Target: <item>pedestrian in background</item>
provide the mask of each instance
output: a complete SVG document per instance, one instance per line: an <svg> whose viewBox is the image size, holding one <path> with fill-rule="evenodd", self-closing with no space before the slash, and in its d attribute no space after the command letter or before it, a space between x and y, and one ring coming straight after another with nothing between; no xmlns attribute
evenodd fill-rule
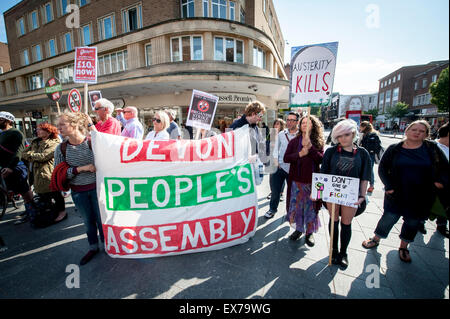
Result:
<svg viewBox="0 0 450 319"><path fill-rule="evenodd" d="M304 233L306 234L305 241L307 245L311 247L315 245L313 233L317 232L320 226L318 215L320 208L319 202L315 202L311 200L311 194L312 174L320 171L320 166L324 153L324 147L325 141L323 135L323 130L322 123L313 115L302 117L299 124L300 129L296 137L289 142L284 157L284 162L290 164L289 170L286 208L287 212L286 219L291 225L295 225L295 231L290 235L290 239L295 241Z"/></svg>
<svg viewBox="0 0 450 319"><path fill-rule="evenodd" d="M269 211L265 215L266 218L271 218L276 214L281 197L284 190L286 180L287 180L289 172L289 164L284 162L284 156L289 142L296 137L298 130L298 126L299 114L294 112L289 112L287 119L287 128L284 130L284 123L280 121L280 119L275 120L273 126L276 131L282 129L276 136L275 145L273 151L274 163L277 169L274 173L269 175L269 181L271 192L267 199L270 199Z"/></svg>
<svg viewBox="0 0 450 319"><path fill-rule="evenodd" d="M175 120L177 114L175 110L171 109L167 110L166 111L170 121L169 127L167 129L168 134L169 132L170 138L171 139L181 139L181 134L180 129L178 125Z"/></svg>
<svg viewBox="0 0 450 319"><path fill-rule="evenodd" d="M33 139L30 146L23 152L22 157L32 164L32 168L34 191L39 197L39 201L46 202L55 201L55 209L57 213L54 222L58 222L66 218L67 214L65 210L65 201L60 191L52 191L50 188L51 178L54 166L54 155L56 147L60 144L60 140L58 136L58 129L54 126L48 123L43 123L38 125L37 130L37 138Z"/></svg>
<svg viewBox="0 0 450 319"><path fill-rule="evenodd" d="M67 167L65 177L68 181L71 191L71 195L74 203L77 209L81 213L86 229L89 246L89 252L80 260L80 265L83 265L90 261L99 251L98 238L97 232L103 245L104 238L97 196L96 185L95 161L90 141L86 136L88 128L92 129L93 125L87 115L83 113L65 113L59 117L58 127L62 135L68 139L56 147L55 154L55 171L61 163Z"/></svg>
<svg viewBox="0 0 450 319"><path fill-rule="evenodd" d="M105 98L101 98L95 102L94 110L97 115L98 122L94 124L97 131L114 135L121 135L121 126L119 121L110 115L114 112L114 104Z"/></svg>
<svg viewBox="0 0 450 319"><path fill-rule="evenodd" d="M138 118L138 113L137 108L133 106L130 106L123 109L116 109L117 114L116 118L120 121L123 126L123 129L121 133L121 136L137 139L142 139L143 137L144 131L143 127Z"/></svg>
<svg viewBox="0 0 450 319"><path fill-rule="evenodd" d="M371 163L370 156L366 149L360 147L355 144L358 138L356 121L347 119L340 122L333 128L332 135L332 141L336 145L327 149L324 155L321 168L321 173L335 175L352 177L360 180L359 198L355 205L360 205L364 202L367 190L367 186L371 176ZM332 263L340 266L344 268L348 267L347 249L350 242L352 231L351 224L357 210L357 208L335 204L335 218L332 222L330 217L329 230L331 234L331 223L334 222L334 233L332 247ZM326 203L327 208L331 217L332 203ZM338 242L340 238L340 249L338 249ZM339 217L341 229L339 233Z"/></svg>
<svg viewBox="0 0 450 319"><path fill-rule="evenodd" d="M156 112L152 120L153 126L153 130L146 135L145 140L169 140L170 136L168 132L167 131L168 126L169 128L170 121L168 115L163 111L160 111Z"/></svg>
<svg viewBox="0 0 450 319"><path fill-rule="evenodd" d="M369 153L371 161L371 175L367 192L372 193L374 189L374 174L373 169L375 162L375 155L380 153L381 148L381 141L378 134L374 129L371 123L367 121L363 121L360 125L360 132L362 136L360 140L360 146L366 149Z"/></svg>
<svg viewBox="0 0 450 319"><path fill-rule="evenodd" d="M419 120L412 123L406 128L404 140L387 148L379 164L379 176L385 186L384 212L375 229L375 236L363 242L362 246L368 249L378 246L380 239L386 238L394 225L403 216L403 223L399 237L401 241L399 251L399 258L405 262L411 262L411 256L407 248L409 243L413 242L418 230L421 220L427 219L438 191L448 184L448 162L443 153L435 143L428 140L430 133L430 127L427 121Z"/></svg>

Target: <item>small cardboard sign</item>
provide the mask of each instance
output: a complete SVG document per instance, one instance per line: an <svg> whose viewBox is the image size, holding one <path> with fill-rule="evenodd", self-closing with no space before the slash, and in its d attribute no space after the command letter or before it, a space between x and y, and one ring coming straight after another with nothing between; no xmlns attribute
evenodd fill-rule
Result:
<svg viewBox="0 0 450 319"><path fill-rule="evenodd" d="M62 86L58 79L53 77L49 79L46 83L45 88L45 92L49 98L53 101L59 101L62 95Z"/></svg>
<svg viewBox="0 0 450 319"><path fill-rule="evenodd" d="M89 100L93 111L94 109L95 111L95 105L96 101L102 98L102 96L101 91L89 91L88 96L89 94Z"/></svg>
<svg viewBox="0 0 450 319"><path fill-rule="evenodd" d="M355 204L358 200L359 194L359 179L345 176L333 175L327 174L313 173L312 178L311 199L316 200L322 199L325 202L335 203L335 204L357 208Z"/></svg>
<svg viewBox="0 0 450 319"><path fill-rule="evenodd" d="M68 105L72 112L77 112L81 111L82 100L80 92L76 89L72 89L69 93L68 98Z"/></svg>
<svg viewBox="0 0 450 319"><path fill-rule="evenodd" d="M195 127L202 129L210 130L213 122L216 110L217 105L219 98L216 96L197 90L193 90L190 106L187 118L186 126L190 126Z"/></svg>

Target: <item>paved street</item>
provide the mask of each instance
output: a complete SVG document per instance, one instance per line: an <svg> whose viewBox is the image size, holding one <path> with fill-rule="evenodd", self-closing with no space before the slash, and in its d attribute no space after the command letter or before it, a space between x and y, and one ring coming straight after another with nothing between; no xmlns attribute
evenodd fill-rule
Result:
<svg viewBox="0 0 450 319"><path fill-rule="evenodd" d="M349 248L349 268L343 271L336 266L328 267L328 213L324 209L320 213L321 228L315 236L316 244L312 249L305 245L304 236L295 243L288 238L293 231L285 220L285 202L281 203L277 215L268 221L263 216L268 209L269 178L265 175L264 182L258 188L259 215L257 232L253 238L244 244L217 251L147 259L114 259L102 252L86 265L80 268L80 287L69 289L66 285L66 280L72 270L66 270L68 265L77 264L88 248L81 216L75 211L71 198L67 199L69 218L59 224L43 229L34 230L27 224L13 226L14 217L24 209L14 211L10 208L0 223L0 233L9 248L0 254L0 298L233 298L296 298L322 298L326 299L345 298L422 298L449 299L449 241L437 232L435 222L426 221L427 235L419 233L410 248L412 264L405 264L398 258L399 234L402 221L396 224L389 237L381 242L377 249L367 250L361 246L362 241L371 236L382 213L383 195L382 186L376 176L376 188L370 199L366 212L353 221L351 242ZM385 135L382 141L386 145L400 140Z"/></svg>

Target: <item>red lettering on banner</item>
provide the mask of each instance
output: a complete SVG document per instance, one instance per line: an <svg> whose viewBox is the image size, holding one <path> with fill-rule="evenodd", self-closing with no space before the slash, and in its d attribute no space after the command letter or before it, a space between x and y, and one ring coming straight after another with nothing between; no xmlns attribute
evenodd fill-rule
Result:
<svg viewBox="0 0 450 319"><path fill-rule="evenodd" d="M301 94L302 92L300 87L300 83L303 76L298 77L297 75L296 93L298 93L300 91Z"/></svg>
<svg viewBox="0 0 450 319"><path fill-rule="evenodd" d="M103 229L106 241L106 251L111 255L121 255L119 256L142 254L154 254L161 255L169 253L186 251L209 247L229 242L243 237L255 229L256 213L256 207L251 207L243 210L218 216L190 221L161 225L138 226L132 227L125 227L109 225L103 225Z"/></svg>
<svg viewBox="0 0 450 319"><path fill-rule="evenodd" d="M330 75L330 72L325 72L327 73L324 73L323 77L323 81L326 86L326 88L322 86L322 90L324 91L328 91L329 87L326 81L325 82L325 77L326 75Z"/></svg>
<svg viewBox="0 0 450 319"><path fill-rule="evenodd" d="M222 159L233 158L235 154L235 149L234 132L228 132L210 138L199 140L173 140L161 141L147 140L143 141L134 139L125 139L122 143L120 149L120 157L121 163L129 163L150 161L169 162L185 162L208 161L218 160Z"/></svg>

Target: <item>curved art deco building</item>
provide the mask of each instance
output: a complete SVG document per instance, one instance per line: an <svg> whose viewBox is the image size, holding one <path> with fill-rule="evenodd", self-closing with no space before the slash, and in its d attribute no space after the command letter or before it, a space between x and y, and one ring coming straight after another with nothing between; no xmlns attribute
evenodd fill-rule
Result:
<svg viewBox="0 0 450 319"><path fill-rule="evenodd" d="M4 13L12 71L0 75L0 109L11 112L17 117L17 125L31 138L33 127L41 121L55 122L56 104L49 99L44 91L45 82L54 75L63 83L63 96L60 101L60 109L68 111L67 96L70 89L77 88L83 93L83 85L73 83L74 48L82 46L95 46L98 50L98 83L89 85L89 90L98 90L118 107L135 106L139 109L139 116L144 125L149 125L154 112L166 108L177 109L177 123L184 123L190 102L193 88L220 96L214 124L218 127L220 119L230 122L241 113L247 102L257 99L261 101L269 108L264 120L270 126L277 114L277 110L287 104L289 84L284 68L284 42L272 0L137 0L43 0L21 2Z"/></svg>

